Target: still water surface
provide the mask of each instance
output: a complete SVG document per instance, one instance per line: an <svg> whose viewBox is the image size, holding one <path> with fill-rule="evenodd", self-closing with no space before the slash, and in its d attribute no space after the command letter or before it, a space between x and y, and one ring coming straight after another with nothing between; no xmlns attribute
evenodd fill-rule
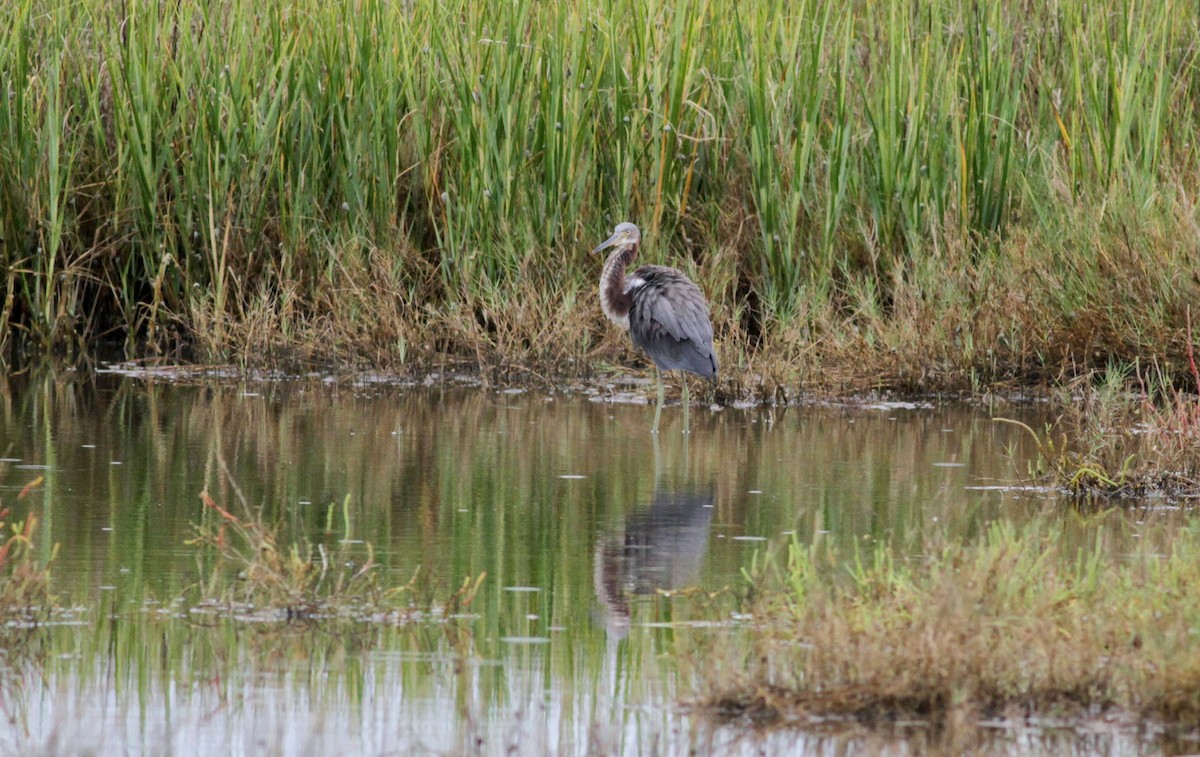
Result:
<svg viewBox="0 0 1200 757"><path fill-rule="evenodd" d="M1022 430L990 421L995 413L1037 422L1036 406L873 405L694 410L691 435L681 434L678 408L667 408L660 438L648 434L652 409L612 400L623 386L570 392L329 382L178 385L104 374L82 377L45 375L0 380L0 503L40 517L39 549L48 556L57 544L53 589L62 611L45 634L38 663L4 683L0 749L16 752L194 754L622 753L628 754L924 751L933 737L919 729L901 734L756 732L708 723L687 708L704 664L693 650L740 642L744 620L737 613L746 569L762 550L822 537L850 549L884 540L915 559L931 529L969 542L993 518L1021 520L1057 504L1044 492L1005 489L1029 449ZM445 597L466 578L487 574L477 598L461 617L397 624L294 628L277 622L229 621L193 607L202 565L189 541L206 514L198 495L205 488L221 505L258 508L315 537L373 544L385 586L402 586L414 577ZM973 747L994 751L1136 752L1147 745L1136 734L1007 729L983 734ZM1064 528L1086 545L1095 520L1064 517ZM15 503L17 492L38 475L46 479L33 495Z"/></svg>

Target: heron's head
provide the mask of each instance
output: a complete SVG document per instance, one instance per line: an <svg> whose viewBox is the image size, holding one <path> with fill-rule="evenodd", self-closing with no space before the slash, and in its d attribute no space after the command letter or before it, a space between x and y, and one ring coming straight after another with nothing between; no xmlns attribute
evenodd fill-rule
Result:
<svg viewBox="0 0 1200 757"><path fill-rule="evenodd" d="M624 246L635 245L639 243L640 239L640 233L637 227L633 223L627 222L623 222L616 225L613 235L594 249L593 252L598 252L609 247L617 245Z"/></svg>

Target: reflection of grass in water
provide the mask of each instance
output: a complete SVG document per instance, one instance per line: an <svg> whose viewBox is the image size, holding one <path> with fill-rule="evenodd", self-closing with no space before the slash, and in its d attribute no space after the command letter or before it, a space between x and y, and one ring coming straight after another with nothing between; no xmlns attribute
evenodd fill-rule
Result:
<svg viewBox="0 0 1200 757"><path fill-rule="evenodd" d="M1075 551L1065 546L1058 526L1037 521L1020 528L1004 523L993 524L979 545L966 545L944 538L929 547L924 562L901 559L885 546L845 561L819 543L807 549L794 543L783 560L768 559L753 571L753 624L743 658L727 658L724 672L708 676L707 706L715 713L760 718L846 716L873 723L914 717L939 722L971 722L980 717L1097 715L1117 711L1188 726L1200 725L1200 665L1195 631L1200 624L1200 599L1193 588L1200 579L1200 524L1194 523L1177 535L1165 556L1143 546L1130 555L1111 556L1098 533L1095 549Z"/></svg>
<svg viewBox="0 0 1200 757"><path fill-rule="evenodd" d="M44 562L38 558L34 538L39 519L31 513L22 520L10 522L11 510L0 506L0 535L0 562L0 710L7 722L14 723L21 712L20 694L25 670L39 666L44 658L40 642L54 606L50 592L50 567L58 548L53 548ZM24 487L16 499L23 499L44 481L40 475Z"/></svg>
<svg viewBox="0 0 1200 757"><path fill-rule="evenodd" d="M331 545L300 538L287 542L280 525L268 523L260 513L248 513L239 517L217 504L205 490L199 494L206 509L219 515L219 521L198 523L192 545L208 548L216 559L209 564L208 577L201 589L203 600L245 613L274 615L281 612L287 620L315 620L331 618L348 618L378 622L406 622L419 614L428 616L433 606L432 599L426 596L423 613L417 592L417 575L401 586L389 588L380 586L373 546L368 542L340 538ZM475 579L466 578L437 611L441 615L451 615L471 604L486 574L481 574ZM330 508L326 531L331 534L334 509Z"/></svg>

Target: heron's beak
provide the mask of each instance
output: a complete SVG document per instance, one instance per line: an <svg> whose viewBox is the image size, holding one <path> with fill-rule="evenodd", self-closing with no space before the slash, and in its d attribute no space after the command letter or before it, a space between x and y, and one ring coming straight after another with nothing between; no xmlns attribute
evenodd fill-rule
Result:
<svg viewBox="0 0 1200 757"><path fill-rule="evenodd" d="M610 238L605 241L595 248L592 252L595 253L600 251L617 243L619 236L618 234L614 233Z"/></svg>

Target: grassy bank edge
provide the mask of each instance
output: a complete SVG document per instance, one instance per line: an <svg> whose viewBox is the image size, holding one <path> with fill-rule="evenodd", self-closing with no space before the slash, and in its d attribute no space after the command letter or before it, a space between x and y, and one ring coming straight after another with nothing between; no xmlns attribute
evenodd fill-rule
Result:
<svg viewBox="0 0 1200 757"><path fill-rule="evenodd" d="M1197 296L1196 215L1197 12L1192 4L1063 1L1021 9L958 0L908 6L807 0L782 14L726 2L481 5L468 3L302 3L261 12L243 3L126 6L12 2L0 12L0 50L9 61L0 122L0 215L0 347L79 353L97 338L112 339L129 351L248 366L321 364L416 369L449 359L544 370L626 359L625 349L597 315L591 247L619 220L634 220L646 231L645 260L675 264L697 279L712 300L723 363L735 381L774 375L792 383L940 390L1039 382L1086 372L1112 360L1181 360L1182 309Z"/></svg>

